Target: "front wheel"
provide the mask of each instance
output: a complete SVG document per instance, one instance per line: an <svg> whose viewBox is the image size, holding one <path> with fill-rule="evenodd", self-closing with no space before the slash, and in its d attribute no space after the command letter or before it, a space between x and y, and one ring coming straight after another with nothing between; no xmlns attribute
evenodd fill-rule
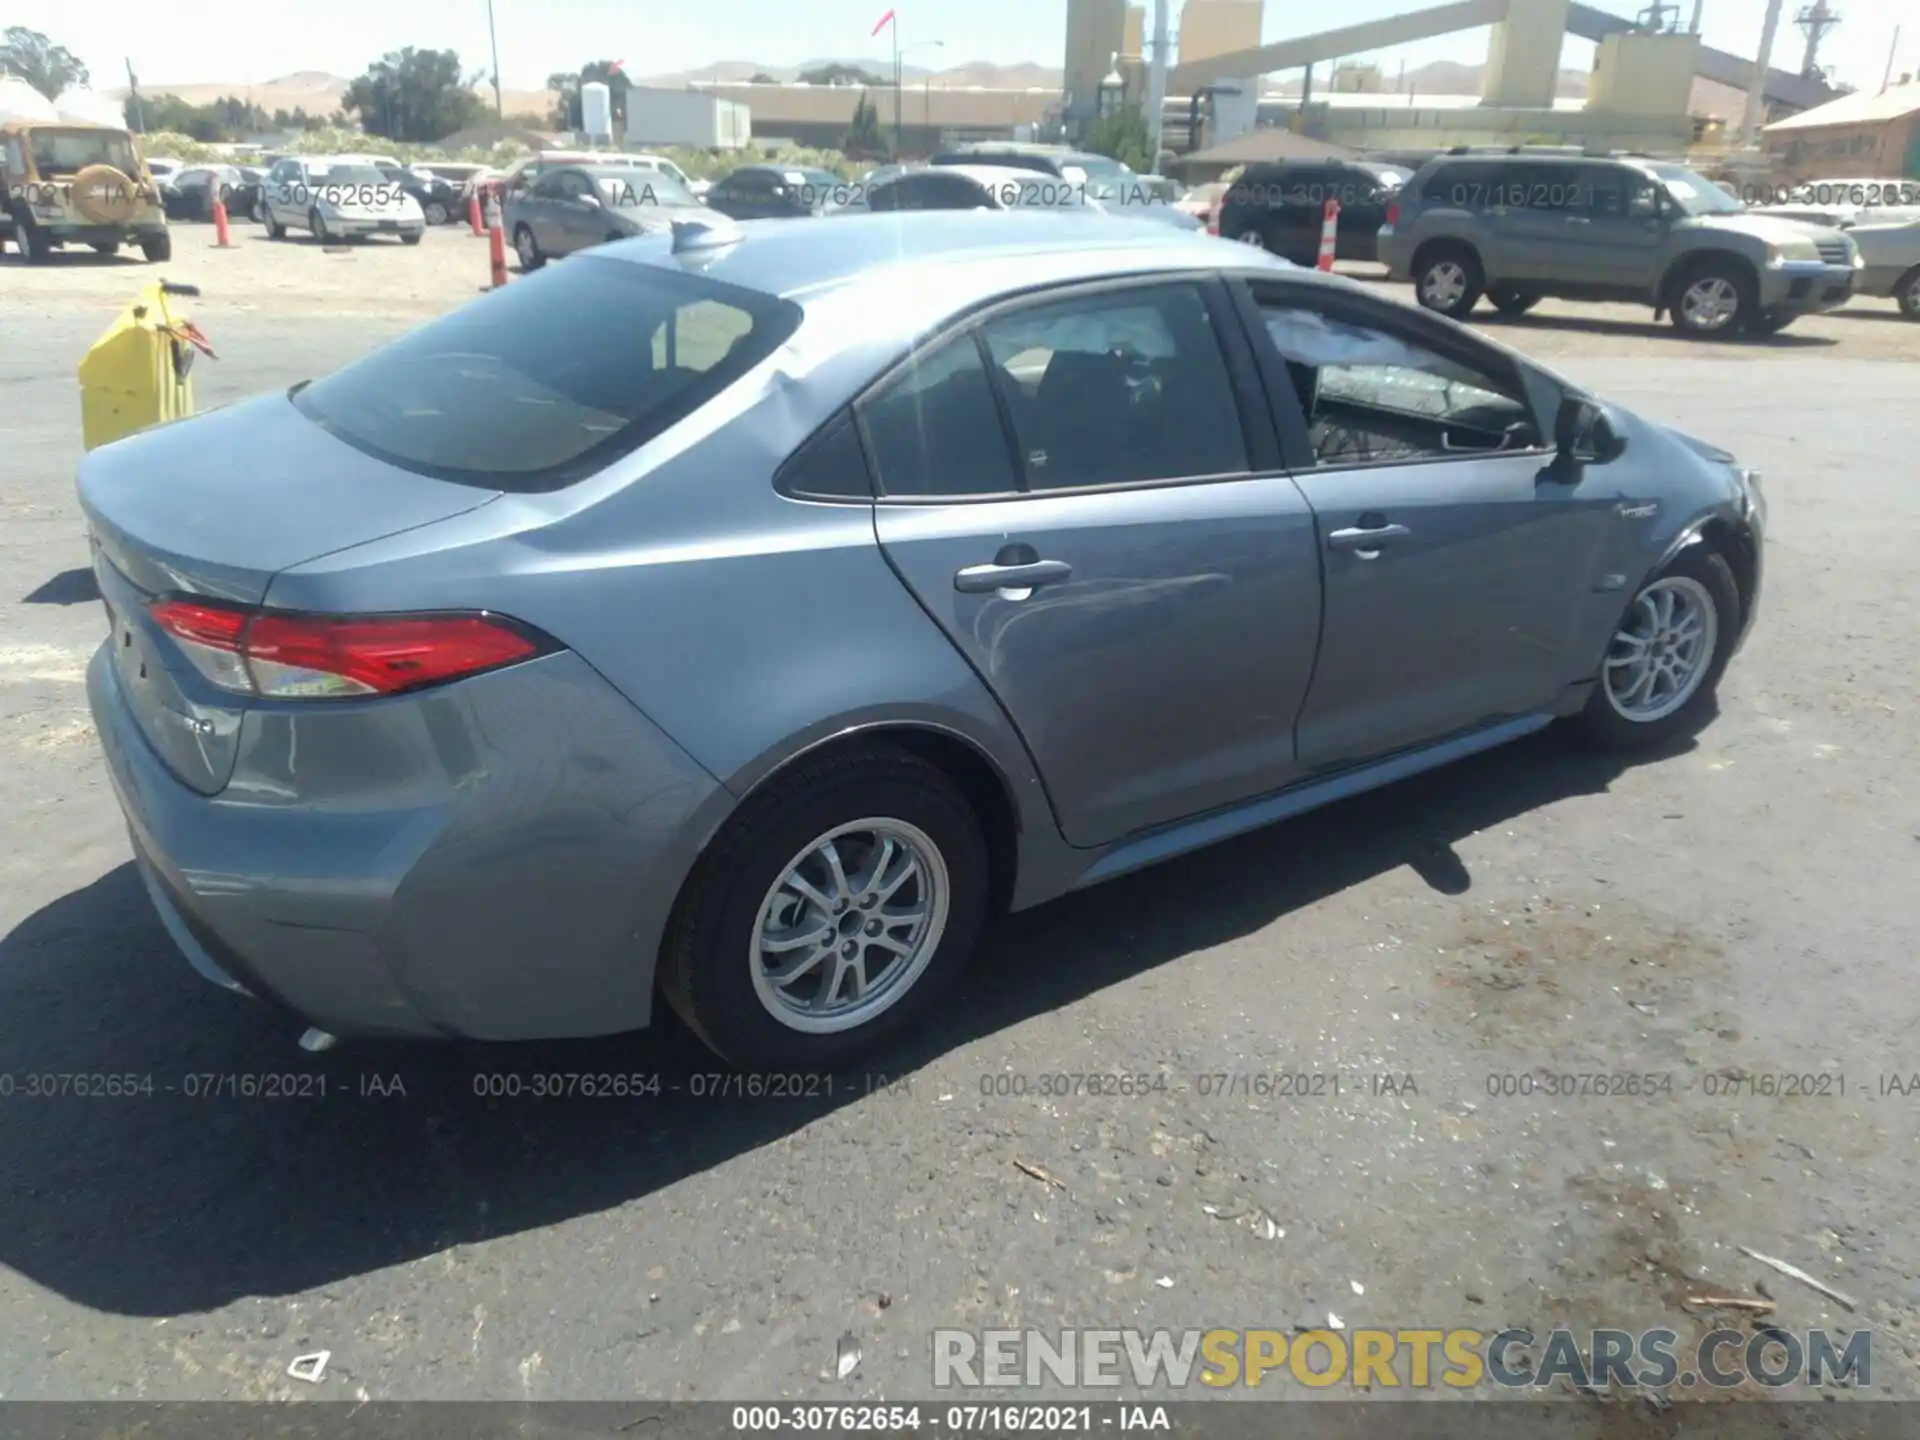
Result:
<svg viewBox="0 0 1920 1440"><path fill-rule="evenodd" d="M1578 720L1590 739L1612 748L1656 746L1694 732L1710 716L1714 695L1740 627L1741 600L1731 569L1721 555L1704 544L1694 544L1646 582L1624 610L1606 654L1598 684Z"/></svg>
<svg viewBox="0 0 1920 1440"><path fill-rule="evenodd" d="M170 261L172 252L170 233L163 232L142 237L139 242L142 253L147 261L156 263Z"/></svg>
<svg viewBox="0 0 1920 1440"><path fill-rule="evenodd" d="M903 750L877 746L808 762L744 805L696 868L683 894L661 956L661 987L676 1012L722 1058L740 1067L832 1070L877 1045L923 1015L964 963L987 917L990 893L986 842L974 810L942 771Z"/></svg>
<svg viewBox="0 0 1920 1440"><path fill-rule="evenodd" d="M424 208L424 218L429 225L440 225L448 222L450 213L446 205L438 201L430 201Z"/></svg>
<svg viewBox="0 0 1920 1440"><path fill-rule="evenodd" d="M1897 282L1894 293L1902 314L1909 320L1920 320L1920 267L1915 267Z"/></svg>
<svg viewBox="0 0 1920 1440"><path fill-rule="evenodd" d="M1758 308L1753 280L1736 266L1710 261L1681 276L1675 284L1671 316L1673 325L1684 334L1700 338L1725 338L1747 329Z"/></svg>
<svg viewBox="0 0 1920 1440"><path fill-rule="evenodd" d="M315 240L325 244L330 238L324 217L316 207L310 210L308 217L308 223L310 231Z"/></svg>
<svg viewBox="0 0 1920 1440"><path fill-rule="evenodd" d="M119 250L119 241L103 241L93 243L91 247L96 253L104 257L112 257L117 255Z"/></svg>
<svg viewBox="0 0 1920 1440"><path fill-rule="evenodd" d="M1472 310L1483 292L1484 278L1478 261L1471 252L1454 246L1433 251L1421 257L1416 264L1413 277L1418 301L1423 307L1456 320L1464 319Z"/></svg>
<svg viewBox="0 0 1920 1440"><path fill-rule="evenodd" d="M544 257L528 225L522 224L516 228L514 239L514 247L523 273L530 273L538 269L544 262Z"/></svg>

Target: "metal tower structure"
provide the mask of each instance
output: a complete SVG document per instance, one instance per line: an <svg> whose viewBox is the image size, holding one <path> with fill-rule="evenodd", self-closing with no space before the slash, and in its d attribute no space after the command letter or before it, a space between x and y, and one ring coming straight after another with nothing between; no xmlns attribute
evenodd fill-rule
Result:
<svg viewBox="0 0 1920 1440"><path fill-rule="evenodd" d="M1800 73L1806 79L1819 79L1822 75L1818 62L1818 53L1823 38L1842 18L1839 13L1830 9L1826 0L1814 0L1813 4L1800 8L1795 17L1795 24L1806 37L1804 56Z"/></svg>
<svg viewBox="0 0 1920 1440"><path fill-rule="evenodd" d="M1656 0L1638 13L1635 22L1636 26L1643 31L1657 33L1673 33L1678 27L1680 8L1678 4L1661 3L1661 0Z"/></svg>

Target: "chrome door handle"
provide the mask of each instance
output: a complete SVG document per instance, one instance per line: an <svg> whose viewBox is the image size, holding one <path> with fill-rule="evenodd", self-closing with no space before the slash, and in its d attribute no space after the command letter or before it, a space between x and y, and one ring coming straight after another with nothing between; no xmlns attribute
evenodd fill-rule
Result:
<svg viewBox="0 0 1920 1440"><path fill-rule="evenodd" d="M1369 528L1348 528L1332 531L1326 537L1328 547L1333 550L1366 552L1377 550L1384 542L1409 537L1412 533L1407 526L1395 523Z"/></svg>
<svg viewBox="0 0 1920 1440"><path fill-rule="evenodd" d="M1031 589L1068 580L1072 573L1072 566L1066 562L1055 560L1038 560L1026 563L1004 564L993 563L965 567L955 573L954 584L955 590L964 593L988 593L1005 589Z"/></svg>

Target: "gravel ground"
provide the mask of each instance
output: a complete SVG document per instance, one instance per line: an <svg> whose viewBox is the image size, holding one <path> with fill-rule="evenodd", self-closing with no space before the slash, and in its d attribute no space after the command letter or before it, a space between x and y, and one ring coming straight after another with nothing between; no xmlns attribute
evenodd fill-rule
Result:
<svg viewBox="0 0 1920 1440"><path fill-rule="evenodd" d="M834 1094L782 1100L696 1097L707 1062L679 1033L497 1050L351 1045L314 1059L263 1012L194 978L145 904L86 719L79 673L100 632L70 480L79 445L71 365L146 267L80 262L0 278L0 1072L151 1076L145 1098L0 1099L0 1397L26 1398L546 1398L926 1395L934 1326L1376 1325L1707 1327L1680 1303L1701 1290L1777 1296L1779 1325L1875 1329L1875 1391L1912 1397L1920 1318L1920 1239L1910 1221L1917 1101L1885 1086L1915 1070L1920 660L1913 455L1920 446L1920 370L1904 364L1920 327L1838 315L1769 345L1693 347L1638 319L1536 317L1501 332L1629 406L1731 446L1766 472L1774 517L1760 627L1728 676L1717 722L1680 752L1626 766L1542 737L1004 922L941 1019ZM183 225L171 275L209 288L199 314L223 358L200 373L203 406L324 370L471 292L484 280L484 246L458 231L331 255L304 243L210 251ZM667 1092L642 1102L476 1099L476 1073L657 1072ZM1657 1072L1673 1087L1654 1097L1497 1097L1502 1077L1552 1070ZM188 1099L190 1074L324 1076L325 1099ZM1056 1099L1006 1094L1021 1078L1061 1071L1154 1076L1146 1095ZM1855 1315L1737 1255L1738 1244L1797 1263L1858 1299ZM1212 1075L1321 1076L1311 1096L1221 1093ZM1766 1075L1844 1075L1844 1096L1758 1098ZM319 1387L286 1378L290 1358L325 1347L333 1358ZM831 1377L846 1335L862 1350L851 1376Z"/></svg>

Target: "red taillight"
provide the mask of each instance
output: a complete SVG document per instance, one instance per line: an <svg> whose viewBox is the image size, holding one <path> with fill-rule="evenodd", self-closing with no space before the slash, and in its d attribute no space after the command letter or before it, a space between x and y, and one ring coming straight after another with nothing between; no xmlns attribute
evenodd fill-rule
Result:
<svg viewBox="0 0 1920 1440"><path fill-rule="evenodd" d="M1396 225L1400 215L1400 206L1397 201L1389 203L1386 210L1385 223L1389 225Z"/></svg>
<svg viewBox="0 0 1920 1440"><path fill-rule="evenodd" d="M518 625L487 613L338 617L249 610L206 602L169 599L154 603L150 613L206 678L229 690L275 698L330 698L392 694L454 680L540 654L547 646Z"/></svg>

